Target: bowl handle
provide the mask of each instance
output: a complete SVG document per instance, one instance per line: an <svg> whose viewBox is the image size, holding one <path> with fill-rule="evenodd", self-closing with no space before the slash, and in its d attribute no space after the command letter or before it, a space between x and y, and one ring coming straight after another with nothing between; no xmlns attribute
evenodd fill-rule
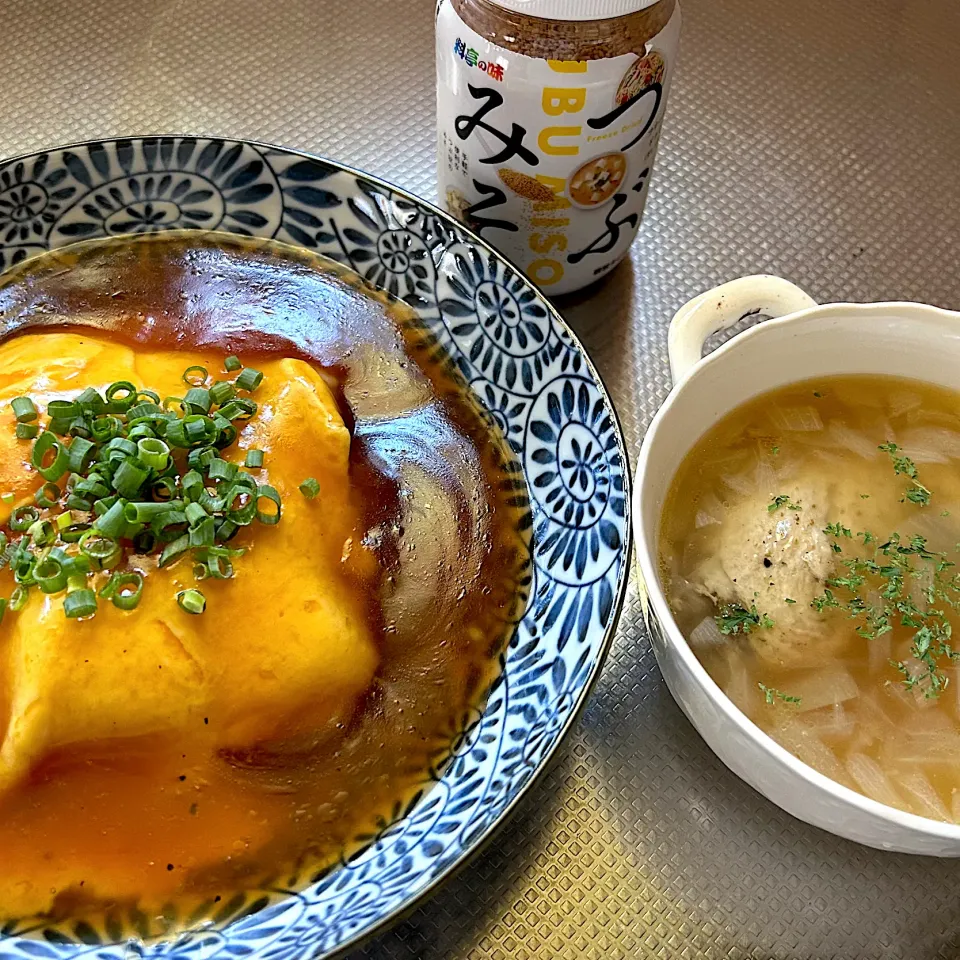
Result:
<svg viewBox="0 0 960 960"><path fill-rule="evenodd" d="M712 289L692 299L677 311L670 324L668 335L668 352L673 383L679 383L701 358L705 341L712 335L734 325L747 316L758 313L771 318L779 317L816 306L816 302L800 288L788 281L772 275L753 275L736 279Z"/></svg>

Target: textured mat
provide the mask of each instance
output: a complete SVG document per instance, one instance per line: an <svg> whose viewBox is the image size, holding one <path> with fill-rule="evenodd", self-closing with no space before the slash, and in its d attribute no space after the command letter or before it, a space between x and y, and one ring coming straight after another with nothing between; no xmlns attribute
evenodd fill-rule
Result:
<svg viewBox="0 0 960 960"><path fill-rule="evenodd" d="M561 306L589 348L609 386L634 446L668 388L665 321L684 300L711 284L752 271L787 275L820 300L918 299L960 309L960 57L960 6L952 0L682 0L685 20L680 68L669 107L647 215L632 258L597 291ZM632 592L612 654L579 730L491 848L400 926L355 956L376 960L477 960L687 958L952 958L960 956L960 864L882 854L842 842L789 818L742 784L716 760L675 707L659 676ZM329 154L432 198L434 190L433 0L271 0L98 0L0 1L0 29L6 60L0 105L0 156L108 134L185 132L250 137Z"/></svg>

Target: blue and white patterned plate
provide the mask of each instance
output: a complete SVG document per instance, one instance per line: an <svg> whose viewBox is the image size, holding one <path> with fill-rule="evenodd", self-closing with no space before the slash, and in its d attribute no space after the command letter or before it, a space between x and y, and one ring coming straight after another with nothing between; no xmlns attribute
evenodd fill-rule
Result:
<svg viewBox="0 0 960 960"><path fill-rule="evenodd" d="M629 554L629 480L622 434L605 389L574 335L548 301L514 268L476 236L441 211L382 181L329 161L258 143L187 137L150 137L101 141L61 148L0 163L0 271L50 249L88 238L186 228L215 229L292 243L330 256L410 305L436 338L436 348L455 361L518 455L532 496L534 578L531 603L504 656L504 669L478 722L465 734L439 780L360 852L304 889L265 889L224 903L215 921L168 939L149 938L155 930L134 915L114 924L8 925L0 930L0 960L52 960L90 955L100 960L164 957L195 960L256 956L281 960L331 955L357 943L405 911L480 847L523 795L573 722L601 666L624 596ZM147 942L127 939L139 930Z"/></svg>

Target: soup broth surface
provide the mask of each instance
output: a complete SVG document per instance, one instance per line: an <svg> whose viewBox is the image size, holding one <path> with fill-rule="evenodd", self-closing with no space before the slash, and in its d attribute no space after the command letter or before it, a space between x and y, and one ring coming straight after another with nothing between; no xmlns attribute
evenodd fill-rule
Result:
<svg viewBox="0 0 960 960"><path fill-rule="evenodd" d="M678 469L664 508L660 532L660 570L672 611L700 662L735 705L790 752L829 777L880 802L930 818L960 822L960 680L952 652L960 595L957 567L960 530L960 395L953 391L894 377L843 376L803 382L755 398L725 417L704 436Z"/></svg>
<svg viewBox="0 0 960 960"><path fill-rule="evenodd" d="M320 689L316 704L299 711L295 725L223 747L213 717L167 736L83 741L46 757L0 795L0 916L54 921L83 918L125 931L124 918L135 917L148 935L215 916L243 890L305 884L402 815L412 800L434 782L462 733L476 718L500 665L499 654L525 608L528 568L526 488L504 437L477 406L459 375L432 354L409 309L369 290L360 278L330 261L281 244L191 233L87 243L38 258L6 275L0 290L0 335L84 332L148 355L178 350L222 377L224 356L235 354L254 369L285 357L308 362L329 386L350 433L349 484L361 518L357 534L344 542L343 570L329 586L351 603L376 651L372 677L343 716L325 716ZM258 635L258 610L271 602L264 583L246 575L240 556L232 580L210 587L222 628L207 639L223 659ZM305 544L324 518L299 499L290 506ZM119 612L111 610L77 626L90 632L117 626ZM8 568L0 570L0 595L9 596L14 581ZM152 676L128 676L130 697ZM0 430L13 431L13 417L4 403ZM5 694L0 683L0 744L4 738ZM309 608L289 614L309 628ZM300 475L282 477L296 497ZM245 681L254 696L260 679L255 670ZM266 642L283 645L283 629Z"/></svg>

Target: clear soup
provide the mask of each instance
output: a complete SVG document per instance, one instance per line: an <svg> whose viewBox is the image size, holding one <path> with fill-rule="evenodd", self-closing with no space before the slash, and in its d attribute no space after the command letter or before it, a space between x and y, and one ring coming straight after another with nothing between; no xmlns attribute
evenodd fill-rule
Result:
<svg viewBox="0 0 960 960"><path fill-rule="evenodd" d="M842 376L798 383L757 397L726 416L707 433L678 469L664 508L659 540L661 573L670 606L694 653L727 696L753 721L791 753L830 778L882 803L932 819L960 823L960 683L952 640L960 605L960 469L960 395L953 391L894 377Z"/></svg>

